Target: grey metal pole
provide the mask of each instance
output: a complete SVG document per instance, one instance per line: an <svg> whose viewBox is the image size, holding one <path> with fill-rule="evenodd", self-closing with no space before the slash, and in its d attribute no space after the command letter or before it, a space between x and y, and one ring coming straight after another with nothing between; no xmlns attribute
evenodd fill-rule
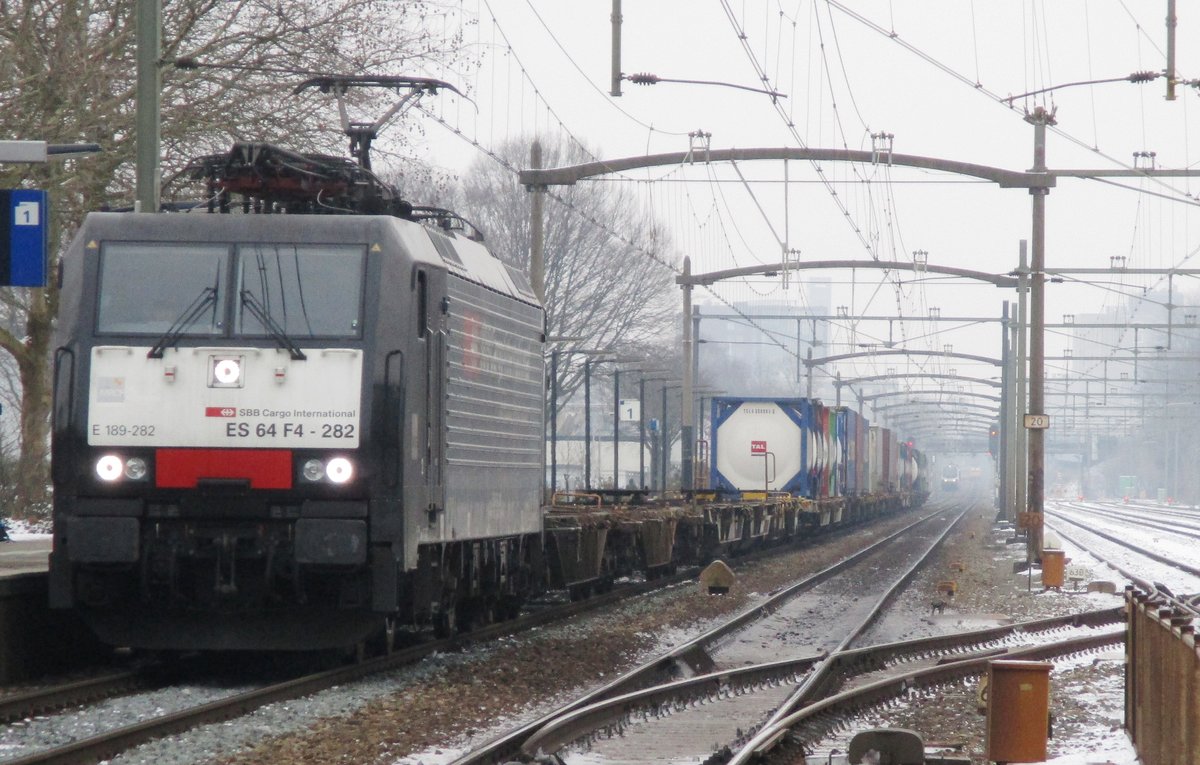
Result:
<svg viewBox="0 0 1200 765"><path fill-rule="evenodd" d="M557 413L558 371L559 351L556 347L551 354L551 410L550 415L551 437L551 494L557 490Z"/></svg>
<svg viewBox="0 0 1200 765"><path fill-rule="evenodd" d="M590 391L591 359L587 357L585 364L584 386L585 390L585 490L591 490L591 395Z"/></svg>
<svg viewBox="0 0 1200 765"><path fill-rule="evenodd" d="M693 488L693 459L694 407L693 397L694 378L693 362L694 354L692 304L692 284L686 282L683 287L683 374L681 398L681 490L689 490ZM683 275L686 280L691 274L690 257L685 257L683 263Z"/></svg>
<svg viewBox="0 0 1200 765"><path fill-rule="evenodd" d="M645 408L645 377L643 373L639 380L639 484L638 488L645 488Z"/></svg>
<svg viewBox="0 0 1200 765"><path fill-rule="evenodd" d="M811 362L813 355L813 350L810 345L807 354L807 361L806 365L807 369L807 390L806 397L811 399L813 395L813 366Z"/></svg>
<svg viewBox="0 0 1200 765"><path fill-rule="evenodd" d="M530 231L531 238L530 253L530 277L532 289L540 302L545 303L544 246L544 206L545 186L536 186L531 188L531 208ZM542 146L536 138L531 144L530 161L532 169L542 169Z"/></svg>
<svg viewBox="0 0 1200 765"><path fill-rule="evenodd" d="M1010 475L1008 445L1011 422L1011 380L1009 334L1009 301L1003 301L1002 311L1001 354L1002 361L1001 388L1001 406L999 418L1000 427L997 472L1000 479L998 501L1001 514L1006 518L1009 511L1009 479Z"/></svg>
<svg viewBox="0 0 1200 765"><path fill-rule="evenodd" d="M1176 6L1176 0L1168 0L1166 23L1167 34L1166 89L1166 100L1176 100L1175 90L1176 80L1176 29L1177 25Z"/></svg>
<svg viewBox="0 0 1200 765"><path fill-rule="evenodd" d="M667 428L668 416L667 403L667 387L664 382L662 389L662 417L661 430L660 469L660 483L659 490L665 493L667 489L667 465L669 461L669 440Z"/></svg>
<svg viewBox="0 0 1200 765"><path fill-rule="evenodd" d="M796 389L798 393L801 385L801 371L802 361L801 348L802 326L802 320L797 317L796 322Z"/></svg>
<svg viewBox="0 0 1200 765"><path fill-rule="evenodd" d="M614 452L613 463L613 489L620 489L621 485L619 479L619 450L620 400L619 396L620 386L620 373L619 369L614 369L613 377L614 383L613 443L613 448Z"/></svg>
<svg viewBox="0 0 1200 765"><path fill-rule="evenodd" d="M1032 202L1032 279L1031 283L1029 413L1035 415L1045 415L1044 400L1045 362L1044 343L1045 223L1046 188L1031 188ZM1029 434L1029 510L1034 514L1029 536L1029 560L1040 560L1043 546L1044 476L1044 455L1045 429L1035 428ZM1046 127L1055 123L1054 116L1039 106L1027 119L1034 125L1034 157L1033 172L1046 172Z"/></svg>
<svg viewBox="0 0 1200 765"><path fill-rule="evenodd" d="M1081 457L1081 472L1078 495L1082 496L1086 496L1086 486L1091 454L1090 411L1090 381L1085 381L1085 404L1084 427L1084 444L1083 453Z"/></svg>
<svg viewBox="0 0 1200 765"><path fill-rule="evenodd" d="M613 0L611 19L612 28L611 57L611 83L610 96L621 97L621 35L622 15L621 0Z"/></svg>
<svg viewBox="0 0 1200 765"><path fill-rule="evenodd" d="M141 212L158 212L160 195L160 107L161 79L159 62L161 57L161 0L136 0L136 75L136 144L135 167L136 201Z"/></svg>

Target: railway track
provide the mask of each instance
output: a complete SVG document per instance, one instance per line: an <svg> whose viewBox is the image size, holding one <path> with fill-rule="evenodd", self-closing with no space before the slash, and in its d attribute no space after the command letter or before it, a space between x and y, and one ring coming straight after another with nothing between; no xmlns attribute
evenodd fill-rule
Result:
<svg viewBox="0 0 1200 765"><path fill-rule="evenodd" d="M1192 598L1181 597L1160 582L1147 578L1113 555L1106 553L1085 537L1088 533L1144 558L1170 567L1192 577L1200 578L1200 567L1194 566L1173 556L1165 555L1137 544L1117 534L1087 527L1048 506L1045 513L1056 521L1046 524L1064 539L1111 568L1127 580L1147 592L1156 592L1181 609L1200 616L1200 610ZM1200 593L1200 588L1190 588L1194 593Z"/></svg>
<svg viewBox="0 0 1200 765"><path fill-rule="evenodd" d="M240 692L230 692L221 698L56 746L6 760L6 765L91 763L110 758L141 744L199 726L239 717L267 704L299 697L415 663L434 653L455 651L470 643L487 641L566 619L579 614L608 607L619 601L694 578L697 571L689 570L648 582L631 584L584 601L558 605L526 614L515 620L486 627L456 638L428 642L356 664L291 678ZM8 720L18 720L153 687L170 688L171 680L161 675L137 671L115 674L14 695L0 701L0 713ZM744 559L776 554L777 550L767 550Z"/></svg>
<svg viewBox="0 0 1200 765"><path fill-rule="evenodd" d="M458 650L470 643L491 640L558 621L629 598L695 575L694 571L650 582L636 584L584 601L538 610L509 622L492 625L463 636L426 642L359 662L270 683L242 692L231 692L218 699L57 746L5 761L5 765L70 765L102 761L144 743L203 725L221 722L250 713L261 706L306 695L413 664L436 653ZM162 667L114 673L51 686L0 698L0 720L11 722L155 688L169 688L183 673Z"/></svg>
<svg viewBox="0 0 1200 765"><path fill-rule="evenodd" d="M1182 513L1146 508L1138 508L1142 513L1136 513L1130 508L1118 506L1106 506L1095 503L1064 502L1055 506L1099 517L1123 525L1135 524L1140 528L1149 528L1164 531L1194 539L1200 539L1200 518L1194 513Z"/></svg>
<svg viewBox="0 0 1200 765"><path fill-rule="evenodd" d="M546 724L524 743L521 750L528 756L541 752L555 752L593 736L618 733L628 738L635 720L668 717L711 704L719 704L732 697L798 680L823 660L830 663L826 686L813 695L820 700L799 704L796 711L763 726L764 731L778 732L818 714L828 728L847 713L874 704L884 703L898 692L918 687L922 683L931 687L985 671L987 662L996 658L1040 658L1107 645L1120 640L1120 634L1110 631L1092 634L1097 627L1121 625L1124 617L1120 608L1113 609L938 637L893 643L840 652L832 656L768 663L674 682L604 700L564 715Z"/></svg>
<svg viewBox="0 0 1200 765"><path fill-rule="evenodd" d="M1200 577L1200 567L1191 565L1186 562L1141 546L1109 531L1087 528L1077 520L1067 517L1061 512L1057 512L1051 507L1047 507L1045 515L1054 518L1061 524L1069 524L1072 528L1081 530L1127 549L1145 558L1190 574L1195 577ZM1132 582L1147 590L1156 590L1160 588L1117 562L1111 555L1106 556L1096 551L1096 546L1083 542L1078 534L1072 534L1063 529L1063 525L1050 525L1063 538L1111 567ZM1133 526L1133 519L1128 523Z"/></svg>
<svg viewBox="0 0 1200 765"><path fill-rule="evenodd" d="M765 718L768 726L801 708L828 688L851 642L863 632L878 616L968 510L950 519L942 508L862 552L776 593L770 600L740 614L708 632L640 666L615 681L539 719L515 729L457 760L454 765L480 765L552 754L574 741L592 738L605 731L626 733L628 716L653 716L689 707L713 698L747 701L744 712L721 711L723 722L737 727L726 746L731 746ZM812 621L804 612L822 597L817 590L837 583L845 592L858 587L859 608L847 608L849 622L829 636L821 652L797 651L797 619ZM863 595L859 579L870 566L885 569L887 584L876 583L870 595ZM772 661L747 662L747 645L760 654L770 654ZM745 729L737 724L739 716L753 720ZM926 536L920 546L915 539L924 529ZM695 756L698 752L671 752L680 756ZM895 555L901 548L912 555ZM929 533L928 526L936 526L936 533ZM776 642L767 641L772 632Z"/></svg>
<svg viewBox="0 0 1200 765"><path fill-rule="evenodd" d="M151 670L143 669L132 669L101 674L96 676L10 694L0 697L0 723L8 723L37 715L50 713L72 706L88 703L163 684L163 678Z"/></svg>
<svg viewBox="0 0 1200 765"><path fill-rule="evenodd" d="M1093 631L1094 633L998 653L985 652L981 655L942 663L867 681L804 706L760 732L736 752L721 760L729 765L743 765L752 761L768 763L794 761L797 751L810 751L823 739L849 719L883 709L901 699L933 701L940 689L955 687L986 674L988 662L996 659L1034 661L1060 660L1070 656L1095 652L1124 642L1125 632L1121 609L1113 609L1109 614L1114 617L1114 629Z"/></svg>

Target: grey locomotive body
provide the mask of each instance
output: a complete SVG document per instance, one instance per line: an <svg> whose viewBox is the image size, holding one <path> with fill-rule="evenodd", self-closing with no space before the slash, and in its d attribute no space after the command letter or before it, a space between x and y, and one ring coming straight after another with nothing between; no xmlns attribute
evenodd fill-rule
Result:
<svg viewBox="0 0 1200 765"><path fill-rule="evenodd" d="M432 625L446 631L511 612L540 569L544 313L523 277L466 236L389 215L94 214L89 215L65 258L56 341L53 446L55 544L51 556L51 605L76 609L109 643L157 648L315 648L350 645L405 625Z"/></svg>

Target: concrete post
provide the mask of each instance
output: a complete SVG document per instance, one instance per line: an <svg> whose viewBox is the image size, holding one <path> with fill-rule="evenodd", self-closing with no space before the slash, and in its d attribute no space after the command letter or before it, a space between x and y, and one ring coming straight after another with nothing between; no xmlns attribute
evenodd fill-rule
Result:
<svg viewBox="0 0 1200 765"><path fill-rule="evenodd" d="M135 167L136 201L141 212L158 212L161 193L160 160L160 104L161 82L160 68L161 46L161 0L136 0L136 75L136 144Z"/></svg>
<svg viewBox="0 0 1200 765"><path fill-rule="evenodd" d="M1032 204L1032 238L1029 383L1029 414L1045 415L1044 392L1045 368L1044 351L1045 218L1047 188L1031 188ZM1035 514L1029 536L1029 561L1040 560L1042 550L1044 495L1044 453L1045 429L1031 429L1028 435L1029 445L1029 511ZM1034 125L1034 159L1033 172L1045 172L1046 127L1055 123L1053 115L1040 107L1026 118Z"/></svg>
<svg viewBox="0 0 1200 765"><path fill-rule="evenodd" d="M531 190L531 210L530 231L531 235L530 254L530 278L532 289L540 302L545 304L544 219L544 204L545 186L533 186ZM530 158L531 169L542 169L542 148L539 141L535 139L531 145Z"/></svg>
<svg viewBox="0 0 1200 765"><path fill-rule="evenodd" d="M612 5L611 23L612 27L611 52L611 84L610 95L616 97L622 96L621 87L621 46L622 4L621 0L613 0Z"/></svg>

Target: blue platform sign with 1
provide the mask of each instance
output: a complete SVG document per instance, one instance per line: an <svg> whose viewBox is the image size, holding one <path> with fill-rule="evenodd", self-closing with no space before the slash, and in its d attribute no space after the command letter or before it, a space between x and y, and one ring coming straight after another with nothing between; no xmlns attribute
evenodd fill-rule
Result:
<svg viewBox="0 0 1200 765"><path fill-rule="evenodd" d="M0 286L45 287L47 282L47 250L48 210L47 193L43 190L0 190L0 208L5 211L0 223Z"/></svg>

